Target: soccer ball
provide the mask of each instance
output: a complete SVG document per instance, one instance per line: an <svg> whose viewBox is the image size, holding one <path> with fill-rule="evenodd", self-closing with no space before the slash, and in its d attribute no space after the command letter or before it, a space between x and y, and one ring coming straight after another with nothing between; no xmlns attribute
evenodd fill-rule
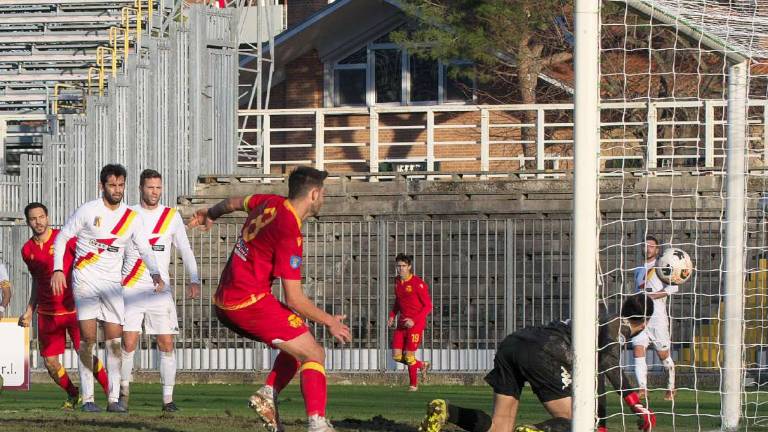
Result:
<svg viewBox="0 0 768 432"><path fill-rule="evenodd" d="M693 273L693 265L690 256L684 250L677 248L669 248L659 257L656 263L656 274L663 283L678 285L685 283L689 279Z"/></svg>

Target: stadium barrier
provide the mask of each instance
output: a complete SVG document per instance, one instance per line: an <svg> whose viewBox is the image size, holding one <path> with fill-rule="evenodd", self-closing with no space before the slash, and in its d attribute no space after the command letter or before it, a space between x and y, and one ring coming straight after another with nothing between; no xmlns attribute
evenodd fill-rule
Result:
<svg viewBox="0 0 768 432"><path fill-rule="evenodd" d="M343 346L333 341L323 328L312 328L327 348L327 369L335 371L387 371L403 367L391 360L389 350L391 330L386 327L387 315L393 303L394 256L400 252L414 255L414 270L429 284L434 305L418 356L432 362L435 371L480 373L491 367L495 348L505 335L523 326L570 318L571 248L571 219L524 220L502 219L453 220L309 222L304 225L304 290L316 303L331 313L347 315L355 341ZM672 322L673 356L682 374L716 372L721 356L719 337L722 274L721 222L715 219L698 221L663 219L617 223L607 221L600 237L603 305L614 311L622 294L634 292L633 268L642 261L640 248L646 229L670 244L687 250L696 264L696 274L670 301ZM189 300L183 295L187 279L178 257L174 255L171 267L172 288L176 294L179 322L177 350L180 369L196 371L230 371L267 370L274 354L262 344L246 340L223 327L211 312L211 301L222 269L241 228L239 224L221 222L208 232L189 231L202 279L202 300ZM31 281L18 252L30 234L26 226L0 227L1 258L9 263L14 289L10 315L18 315L25 306ZM760 247L766 235L750 238L745 245L748 258L749 305L757 315L768 291L768 264ZM758 327L745 331L745 362L757 371L765 366L768 340ZM159 361L150 338L143 336L137 354L137 368L155 370ZM43 366L32 341L33 367ZM752 229L766 224L753 214L749 219ZM64 364L75 367L73 354L68 351ZM699 241L690 242L692 232Z"/></svg>
<svg viewBox="0 0 768 432"><path fill-rule="evenodd" d="M177 197L191 192L199 174L207 172L233 172L235 164L237 89L237 47L232 9L214 9L199 4L189 7L189 20L169 21L167 33L145 34L137 51L129 54L122 73L107 77L106 94L87 96L85 114L62 114L51 118L51 134L44 136L42 159L30 155L19 176L0 175L0 216L18 217L27 202L41 199L50 206L54 223L60 223L82 203L98 196L98 170L107 163L122 163L128 170L127 201L138 201L137 181L141 170L152 167L165 175L165 195L169 203L175 203Z"/></svg>

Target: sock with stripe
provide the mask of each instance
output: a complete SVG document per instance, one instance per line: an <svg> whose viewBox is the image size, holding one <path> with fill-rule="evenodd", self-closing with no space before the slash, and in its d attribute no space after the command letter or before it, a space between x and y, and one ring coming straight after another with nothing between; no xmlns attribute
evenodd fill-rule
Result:
<svg viewBox="0 0 768 432"><path fill-rule="evenodd" d="M79 391L77 387L72 383L66 371L62 365L56 373L57 377L54 381L63 389L66 391L69 396L77 396Z"/></svg>
<svg viewBox="0 0 768 432"><path fill-rule="evenodd" d="M314 415L325 417L326 413L327 391L325 369L320 363L310 361L303 363L300 369L301 389L305 404L306 413L308 417Z"/></svg>

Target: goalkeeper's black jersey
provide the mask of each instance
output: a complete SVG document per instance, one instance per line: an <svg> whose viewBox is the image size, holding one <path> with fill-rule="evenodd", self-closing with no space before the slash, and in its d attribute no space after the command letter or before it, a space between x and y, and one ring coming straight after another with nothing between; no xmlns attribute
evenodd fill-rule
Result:
<svg viewBox="0 0 768 432"><path fill-rule="evenodd" d="M602 377L608 378L612 386L624 397L630 390L632 384L620 368L621 346L619 342L620 330L624 330L622 336L626 341L630 338L628 326L620 326L621 319L616 315L601 317L598 336L598 370ZM554 321L543 326L527 327L513 333L514 337L527 342L532 349L538 349L544 354L541 359L543 364L549 359L560 364L567 364L572 371L573 360L572 345L572 328L570 320L566 321Z"/></svg>

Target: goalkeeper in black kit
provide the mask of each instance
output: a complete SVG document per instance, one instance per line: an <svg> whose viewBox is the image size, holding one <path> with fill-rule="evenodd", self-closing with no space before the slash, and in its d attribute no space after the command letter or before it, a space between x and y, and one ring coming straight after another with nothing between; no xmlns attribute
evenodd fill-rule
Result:
<svg viewBox="0 0 768 432"><path fill-rule="evenodd" d="M507 336L499 346L494 359L494 367L484 379L494 390L494 404L492 417L480 410L463 408L439 399L429 402L426 416L418 429L423 432L440 432L445 423L451 423L472 432L569 432L572 414L572 327L570 321L556 321L543 326L526 327ZM620 367L621 345L643 330L649 317L653 314L653 301L644 294L635 294L625 300L618 315L601 316L598 337L598 395L599 432L606 432L606 405L604 383L606 377L637 417L639 430L648 431L654 428L656 421L655 414L641 403L638 393L631 388L629 380ZM521 391L526 381L552 417L543 423L515 427L515 423Z"/></svg>

